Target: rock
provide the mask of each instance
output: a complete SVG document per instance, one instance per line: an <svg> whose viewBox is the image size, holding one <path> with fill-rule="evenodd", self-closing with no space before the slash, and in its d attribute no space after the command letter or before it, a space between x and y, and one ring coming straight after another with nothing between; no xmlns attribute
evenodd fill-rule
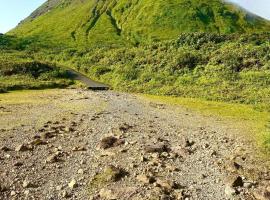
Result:
<svg viewBox="0 0 270 200"><path fill-rule="evenodd" d="M113 136L108 136L110 137L106 137L101 140L99 146L102 149L106 149L114 147L119 146L125 143L123 139L119 139Z"/></svg>
<svg viewBox="0 0 270 200"><path fill-rule="evenodd" d="M61 191L63 188L63 186L62 185L58 185L56 188L57 191Z"/></svg>
<svg viewBox="0 0 270 200"><path fill-rule="evenodd" d="M46 142L39 138L35 139L29 143L32 145L38 146L39 145L43 145L48 144Z"/></svg>
<svg viewBox="0 0 270 200"><path fill-rule="evenodd" d="M90 193L91 192L95 193L95 191L96 191L111 183L121 180L123 177L127 175L127 172L121 168L119 168L111 165L107 167L103 170L103 171L95 175L91 181L90 181L89 185L91 189Z"/></svg>
<svg viewBox="0 0 270 200"><path fill-rule="evenodd" d="M236 195L236 190L232 187L228 185L225 187L225 193L227 196L231 196Z"/></svg>
<svg viewBox="0 0 270 200"><path fill-rule="evenodd" d="M244 184L242 177L241 177L237 175L233 176L228 177L227 181L227 185L231 187L242 187Z"/></svg>
<svg viewBox="0 0 270 200"><path fill-rule="evenodd" d="M172 148L172 152L174 153L179 157L185 158L186 157L192 153L189 149L184 148L180 146L176 146Z"/></svg>
<svg viewBox="0 0 270 200"><path fill-rule="evenodd" d="M24 193L25 196L27 196L31 193L30 192L29 190L25 190Z"/></svg>
<svg viewBox="0 0 270 200"><path fill-rule="evenodd" d="M134 127L126 123L125 123L119 127L119 130L123 133L125 133L130 129Z"/></svg>
<svg viewBox="0 0 270 200"><path fill-rule="evenodd" d="M6 185L4 185L1 181L0 183L0 192L4 192L8 190L7 189Z"/></svg>
<svg viewBox="0 0 270 200"><path fill-rule="evenodd" d="M67 198L71 197L71 193L65 190L63 191L61 196L63 197L61 198Z"/></svg>
<svg viewBox="0 0 270 200"><path fill-rule="evenodd" d="M69 132L71 132L76 131L71 127L66 127L65 126L64 131L68 133Z"/></svg>
<svg viewBox="0 0 270 200"><path fill-rule="evenodd" d="M52 155L48 157L47 156L46 163L54 163L59 161L58 154L57 153Z"/></svg>
<svg viewBox="0 0 270 200"><path fill-rule="evenodd" d="M77 146L73 148L72 151L86 151L86 148L83 146Z"/></svg>
<svg viewBox="0 0 270 200"><path fill-rule="evenodd" d="M144 147L144 151L147 153L157 153L168 152L169 150L168 146L166 144L162 143L160 143L156 144L147 145Z"/></svg>
<svg viewBox="0 0 270 200"><path fill-rule="evenodd" d="M154 177L145 175L146 174L141 174L142 175L138 175L136 178L136 179L144 184L151 184L155 182L156 181Z"/></svg>
<svg viewBox="0 0 270 200"><path fill-rule="evenodd" d="M196 143L194 141L186 140L185 142L185 146L188 147L190 147L194 145Z"/></svg>
<svg viewBox="0 0 270 200"><path fill-rule="evenodd" d="M13 165L17 167L22 166L23 166L23 163L18 161L19 162L15 162Z"/></svg>
<svg viewBox="0 0 270 200"><path fill-rule="evenodd" d="M83 169L79 169L78 172L78 174L83 174L84 172L84 170Z"/></svg>
<svg viewBox="0 0 270 200"><path fill-rule="evenodd" d="M30 181L26 180L23 181L23 186L22 184L23 188L28 188L33 187L33 185Z"/></svg>
<svg viewBox="0 0 270 200"><path fill-rule="evenodd" d="M19 151L17 152L22 151L23 152L24 151L28 151L33 150L33 147L31 145L21 144L22 145L18 145L15 149L15 151Z"/></svg>
<svg viewBox="0 0 270 200"><path fill-rule="evenodd" d="M44 140L55 137L55 131L50 131L52 132L45 132L41 133L40 137L43 141Z"/></svg>
<svg viewBox="0 0 270 200"><path fill-rule="evenodd" d="M1 147L1 150L5 152L10 151L12 150L8 147L6 146L2 146L4 147Z"/></svg>
<svg viewBox="0 0 270 200"><path fill-rule="evenodd" d="M10 195L13 196L17 195L16 194L16 192L15 191L11 191Z"/></svg>
<svg viewBox="0 0 270 200"><path fill-rule="evenodd" d="M170 191L174 188L175 184L173 181L165 180L157 179L156 184L158 186L167 191Z"/></svg>
<svg viewBox="0 0 270 200"><path fill-rule="evenodd" d="M117 200L117 198L118 200L117 195L113 194L113 191L105 188L104 188L100 190L99 195L102 199L113 200Z"/></svg>
<svg viewBox="0 0 270 200"><path fill-rule="evenodd" d="M243 187L247 188L251 188L254 184L251 182L244 182Z"/></svg>
<svg viewBox="0 0 270 200"><path fill-rule="evenodd" d="M70 183L68 184L69 188L73 189L79 186L78 185L78 184L75 179L72 179Z"/></svg>

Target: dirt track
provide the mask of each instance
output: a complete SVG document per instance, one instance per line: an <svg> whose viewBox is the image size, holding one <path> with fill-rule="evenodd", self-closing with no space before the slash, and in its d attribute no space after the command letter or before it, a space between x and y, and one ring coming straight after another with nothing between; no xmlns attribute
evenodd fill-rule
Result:
<svg viewBox="0 0 270 200"><path fill-rule="evenodd" d="M154 103L137 97L133 95L109 91L97 92L72 89L66 89L5 94L1 95L0 128L0 199L127 199L198 199L202 200L241 199L254 199L264 195L267 200L267 188L270 178L269 169L255 157L257 150L246 137L242 130L234 126L233 122L224 121L213 117L207 117L184 108Z"/></svg>

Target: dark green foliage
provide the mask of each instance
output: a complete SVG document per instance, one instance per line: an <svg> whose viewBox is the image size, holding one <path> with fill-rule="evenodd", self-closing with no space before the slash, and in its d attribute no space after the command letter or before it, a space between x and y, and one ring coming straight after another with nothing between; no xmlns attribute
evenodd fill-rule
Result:
<svg viewBox="0 0 270 200"><path fill-rule="evenodd" d="M73 82L68 79L68 73L64 70L60 68L56 67L44 62L36 61L28 54L24 52L10 51L1 51L0 58L0 93L5 92L9 90L22 89L37 89L44 88L65 87L71 84Z"/></svg>
<svg viewBox="0 0 270 200"><path fill-rule="evenodd" d="M107 83L116 89L127 91L179 96L190 97L197 97L211 100L237 102L242 103L251 104L269 109L270 93L269 85L270 81L270 58L269 33L240 35L228 35L197 33L183 33L174 41L161 42L129 48L122 47L118 48L111 47L84 49L70 49L62 52L48 51L45 53L35 54L36 59L51 61L56 61L61 64L70 66L77 69L93 78Z"/></svg>

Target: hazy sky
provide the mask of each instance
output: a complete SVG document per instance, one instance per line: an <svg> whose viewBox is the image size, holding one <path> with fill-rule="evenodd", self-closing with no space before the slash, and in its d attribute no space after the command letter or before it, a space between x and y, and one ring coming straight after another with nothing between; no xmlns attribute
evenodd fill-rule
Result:
<svg viewBox="0 0 270 200"><path fill-rule="evenodd" d="M13 28L23 19L29 15L29 14L47 0L0 0L0 33L4 33ZM239 4L249 10L263 17L270 19L270 0L231 0L231 1Z"/></svg>

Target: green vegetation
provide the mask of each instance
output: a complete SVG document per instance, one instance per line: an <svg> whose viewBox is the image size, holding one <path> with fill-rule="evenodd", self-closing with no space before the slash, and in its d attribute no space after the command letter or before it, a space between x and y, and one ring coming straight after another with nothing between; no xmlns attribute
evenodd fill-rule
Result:
<svg viewBox="0 0 270 200"><path fill-rule="evenodd" d="M37 59L69 66L93 78L111 85L115 89L124 91L162 95L169 95L185 97L202 98L207 100L222 101L238 103L250 104L255 106L259 109L264 109L270 111L270 90L269 86L270 82L270 47L269 42L270 34L228 35L223 35L204 33L194 33L190 34L181 34L177 40L157 43L130 48L121 47L119 48L108 48L108 47L84 50L70 49L61 52L48 51L41 53L35 55Z"/></svg>
<svg viewBox="0 0 270 200"><path fill-rule="evenodd" d="M0 58L0 93L5 92L10 90L25 89L38 89L60 87L65 87L71 84L73 82L68 79L68 75L66 71L57 67L53 67L45 62L35 61L31 56L27 56L25 52L17 52L11 51L7 52L5 51L1 51Z"/></svg>
<svg viewBox="0 0 270 200"><path fill-rule="evenodd" d="M15 89L54 87L63 87L72 83L63 69L50 66L67 66L79 71L92 78L108 84L114 89L130 92L193 98L223 102L246 104L263 113L270 111L270 22L247 12L240 8L220 0L165 0L105 0L101 1L89 0L50 0L43 5L17 27L6 35L0 35L0 91Z"/></svg>
<svg viewBox="0 0 270 200"><path fill-rule="evenodd" d="M62 1L58 0L54 0L46 3L37 10L15 29L8 34L13 35L21 38L35 40L33 46L42 46L42 48L49 48L82 47L112 45L120 46L143 43L147 43L171 39L175 39L180 33L200 32L219 33L250 33L270 30L270 22L251 14L236 6L220 0L145 0L141 1L137 0L105 0L101 1L91 0L87 0L83 1L79 0L66 0Z"/></svg>
<svg viewBox="0 0 270 200"><path fill-rule="evenodd" d="M248 105L236 104L219 102L207 101L201 99L174 97L163 96L145 95L140 95L140 97L146 98L151 100L168 104L177 105L190 109L201 112L203 114L211 116L213 115L227 119L234 122L235 126L245 130L248 137L253 138L258 144L261 147L269 153L270 147L270 117L269 112L263 111L259 111L255 110L252 106Z"/></svg>

